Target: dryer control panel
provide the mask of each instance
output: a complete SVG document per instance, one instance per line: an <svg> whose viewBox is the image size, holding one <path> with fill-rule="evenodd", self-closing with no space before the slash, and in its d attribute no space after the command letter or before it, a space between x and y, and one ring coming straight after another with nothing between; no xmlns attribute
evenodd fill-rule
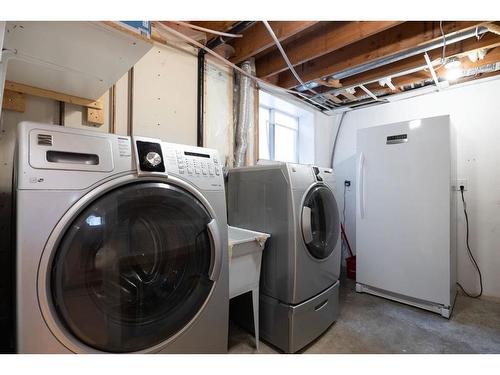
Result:
<svg viewBox="0 0 500 375"><path fill-rule="evenodd" d="M335 175L333 174L333 170L334 169L321 167L313 166L313 170L316 177L316 180L319 181L323 182L327 185L335 192L336 188Z"/></svg>

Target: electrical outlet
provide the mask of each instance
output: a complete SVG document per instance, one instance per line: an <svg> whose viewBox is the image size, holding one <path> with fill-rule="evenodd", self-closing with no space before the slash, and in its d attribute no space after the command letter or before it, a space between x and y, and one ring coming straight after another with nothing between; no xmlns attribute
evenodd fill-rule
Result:
<svg viewBox="0 0 500 375"><path fill-rule="evenodd" d="M464 185L464 191L468 191L468 180L466 179L458 179L456 182L455 191L460 191L460 186Z"/></svg>

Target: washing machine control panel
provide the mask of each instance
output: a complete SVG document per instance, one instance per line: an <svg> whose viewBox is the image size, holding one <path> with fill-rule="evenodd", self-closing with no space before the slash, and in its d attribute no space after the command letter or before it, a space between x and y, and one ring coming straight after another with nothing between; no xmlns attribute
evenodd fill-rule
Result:
<svg viewBox="0 0 500 375"><path fill-rule="evenodd" d="M164 143L165 154L166 156L167 172L171 173L175 173L196 183L208 186L220 186L222 181L222 166L217 153L215 150L189 146L168 143Z"/></svg>

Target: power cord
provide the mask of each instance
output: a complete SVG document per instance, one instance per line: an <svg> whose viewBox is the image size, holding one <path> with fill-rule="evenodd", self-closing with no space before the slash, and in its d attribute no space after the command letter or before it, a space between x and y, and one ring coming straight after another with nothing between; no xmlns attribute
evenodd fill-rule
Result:
<svg viewBox="0 0 500 375"><path fill-rule="evenodd" d="M347 187L351 186L350 185L350 181L346 180L344 181L343 198L343 210L342 223L344 226L345 228L346 212L346 193Z"/></svg>
<svg viewBox="0 0 500 375"><path fill-rule="evenodd" d="M351 181L349 180L344 180L343 199L342 219L341 224L344 229L345 229L346 221L346 194L347 188L351 186ZM346 241L347 236L345 239L343 239L341 244L342 248L341 253L344 254L347 245ZM346 236L345 232L344 235Z"/></svg>
<svg viewBox="0 0 500 375"><path fill-rule="evenodd" d="M464 197L464 186L461 184L460 189L466 223L466 245L468 253L470 259L477 271L479 276L480 286L480 291L477 295L473 295L467 292L461 284L457 282L458 287L459 286L466 296L473 298L478 298L482 295L483 291L482 275L479 267L473 255L469 245L469 221L466 207L466 203Z"/></svg>
<svg viewBox="0 0 500 375"><path fill-rule="evenodd" d="M445 64L446 56L446 37L443 28L443 21L439 21L440 32L441 32L443 46L442 49L441 66Z"/></svg>

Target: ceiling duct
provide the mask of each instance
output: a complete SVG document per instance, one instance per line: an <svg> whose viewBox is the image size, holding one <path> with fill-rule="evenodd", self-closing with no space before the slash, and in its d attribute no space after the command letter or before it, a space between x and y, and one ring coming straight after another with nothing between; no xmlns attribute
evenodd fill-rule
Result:
<svg viewBox="0 0 500 375"><path fill-rule="evenodd" d="M364 64L361 64L352 68L346 69L331 76L334 79L342 79L384 66L401 60L427 52L431 50L443 47L445 45L453 44L472 37L478 37L491 30L485 26L480 26L475 28L453 34L453 35L446 36L445 41L441 39L424 44L404 51L400 53L395 54L377 59Z"/></svg>

